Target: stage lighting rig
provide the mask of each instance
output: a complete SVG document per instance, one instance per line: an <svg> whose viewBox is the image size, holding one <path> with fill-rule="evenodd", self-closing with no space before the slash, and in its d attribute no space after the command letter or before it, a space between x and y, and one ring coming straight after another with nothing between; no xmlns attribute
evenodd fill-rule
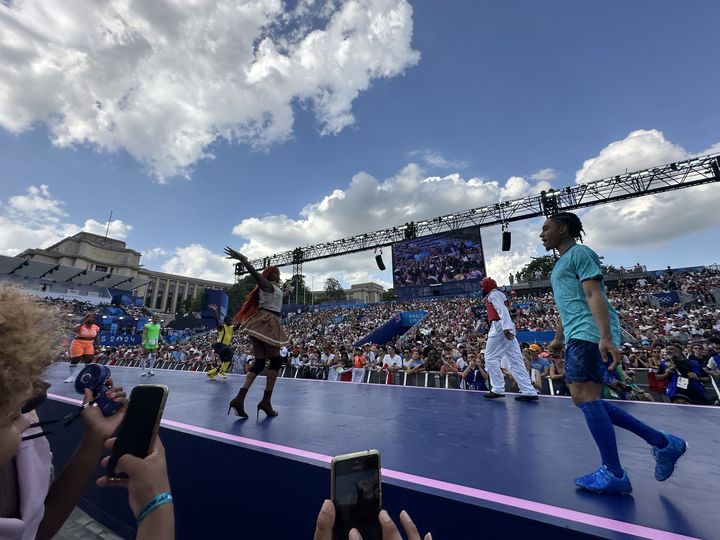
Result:
<svg viewBox="0 0 720 540"><path fill-rule="evenodd" d="M556 193L554 189L551 188L549 191L541 191L541 202L543 210L544 215L548 217L555 214L559 212L559 207L557 199L558 193Z"/></svg>

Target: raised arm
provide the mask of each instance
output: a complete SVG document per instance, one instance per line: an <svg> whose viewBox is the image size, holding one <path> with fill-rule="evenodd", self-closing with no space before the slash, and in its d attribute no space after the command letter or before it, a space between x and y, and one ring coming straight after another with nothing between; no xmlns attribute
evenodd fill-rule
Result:
<svg viewBox="0 0 720 540"><path fill-rule="evenodd" d="M291 281L284 286L282 290L283 294L283 298L288 297L292 294L291 293L295 290L295 288Z"/></svg>
<svg viewBox="0 0 720 540"><path fill-rule="evenodd" d="M208 306L213 312L217 329L219 330L223 327L220 320L218 306L215 304L209 304Z"/></svg>
<svg viewBox="0 0 720 540"><path fill-rule="evenodd" d="M238 260L248 271L254 278L261 289L266 292L271 292L274 290L270 281L265 278L251 265L246 256L228 246L224 251L228 258Z"/></svg>

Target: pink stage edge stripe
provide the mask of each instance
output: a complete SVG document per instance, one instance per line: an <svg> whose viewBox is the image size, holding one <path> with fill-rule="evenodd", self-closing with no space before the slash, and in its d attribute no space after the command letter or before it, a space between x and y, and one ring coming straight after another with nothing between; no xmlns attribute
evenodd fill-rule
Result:
<svg viewBox="0 0 720 540"><path fill-rule="evenodd" d="M669 532L571 510L537 502L419 476L390 469L382 468L382 476L446 492L453 493L566 520L585 524L630 535L660 540L699 539ZM161 425L235 442L246 445L325 463L330 463L332 456L239 436L166 419L162 419ZM64 396L48 393L48 398L81 406L81 400Z"/></svg>

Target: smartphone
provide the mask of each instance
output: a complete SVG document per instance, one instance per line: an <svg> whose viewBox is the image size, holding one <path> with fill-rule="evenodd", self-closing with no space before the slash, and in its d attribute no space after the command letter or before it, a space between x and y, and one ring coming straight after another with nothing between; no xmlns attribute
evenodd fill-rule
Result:
<svg viewBox="0 0 720 540"><path fill-rule="evenodd" d="M335 505L336 515L333 535L336 540L344 540L348 538L349 531L353 528L357 529L364 540L381 540L382 536L378 515L382 508L381 493L380 457L378 450L369 450L360 452L337 456L331 460L331 499Z"/></svg>
<svg viewBox="0 0 720 540"><path fill-rule="evenodd" d="M129 454L142 458L147 457L154 445L169 390L167 386L161 385L138 385L133 388L125 416L118 430L116 440L108 462L107 475L110 480L116 480L128 477L123 473L118 473L114 470L118 460L122 455Z"/></svg>

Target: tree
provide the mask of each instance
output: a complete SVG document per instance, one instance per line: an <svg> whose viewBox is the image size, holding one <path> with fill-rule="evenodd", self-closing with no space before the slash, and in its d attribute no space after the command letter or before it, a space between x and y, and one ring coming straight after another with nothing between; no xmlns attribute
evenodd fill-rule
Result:
<svg viewBox="0 0 720 540"><path fill-rule="evenodd" d="M201 312L205 293L205 287L198 287L196 292L196 296L192 300L190 307L190 312Z"/></svg>
<svg viewBox="0 0 720 540"><path fill-rule="evenodd" d="M312 299L312 293L305 285L305 275L294 275L289 279L285 280L284 284L292 284L295 288L286 301L291 304L309 304Z"/></svg>
<svg viewBox="0 0 720 540"><path fill-rule="evenodd" d="M325 292L323 299L332 300L341 300L345 299L345 292L342 286L337 279L333 278L329 278L325 280L324 290Z"/></svg>
<svg viewBox="0 0 720 540"><path fill-rule="evenodd" d="M228 296L228 314L233 315L238 312L240 308L249 294L255 286L256 282L252 275L245 275L242 279L231 287L224 290Z"/></svg>
<svg viewBox="0 0 720 540"><path fill-rule="evenodd" d="M553 255L547 255L539 257L533 257L530 263L529 263L519 272L520 274L521 281L530 281L536 279L535 275L538 270L545 279L549 278L550 274L555 263L555 259Z"/></svg>
<svg viewBox="0 0 720 540"><path fill-rule="evenodd" d="M380 299L382 301L391 301L396 300L396 298L393 287L388 289L381 294Z"/></svg>

